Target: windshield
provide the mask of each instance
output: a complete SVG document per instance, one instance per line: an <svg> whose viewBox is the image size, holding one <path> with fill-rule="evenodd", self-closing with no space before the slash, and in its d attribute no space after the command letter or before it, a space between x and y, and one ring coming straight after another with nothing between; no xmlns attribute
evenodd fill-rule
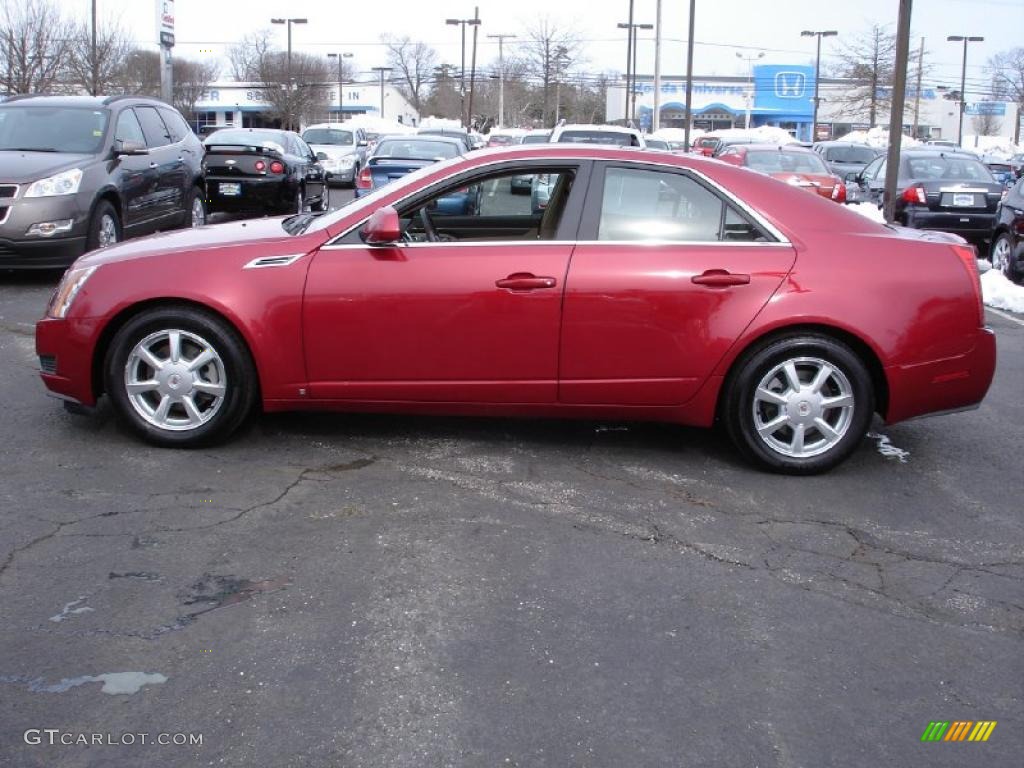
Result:
<svg viewBox="0 0 1024 768"><path fill-rule="evenodd" d="M686 145L685 141L669 141L666 142L671 150L686 150Z"/></svg>
<svg viewBox="0 0 1024 768"><path fill-rule="evenodd" d="M462 163L462 156L457 156L438 165L432 164L417 169L383 186L377 187L364 196L351 200L327 214L321 214L295 231L289 231L289 225L284 228L291 234L321 230L329 227L357 211L367 212L380 206L381 200L396 193L402 193L412 186L417 184L425 177L441 170L454 168ZM291 219L285 219L286 225Z"/></svg>
<svg viewBox="0 0 1024 768"><path fill-rule="evenodd" d="M219 130L203 141L206 146L217 145L230 145L268 147L283 152L288 143L283 133L273 131L261 132L256 132L249 130L228 130Z"/></svg>
<svg viewBox="0 0 1024 768"><path fill-rule="evenodd" d="M372 155L377 158L396 158L418 160L440 160L453 158L459 155L458 146L454 143L410 138L412 139L387 139L380 142Z"/></svg>
<svg viewBox="0 0 1024 768"><path fill-rule="evenodd" d="M901 177L906 178L928 180L965 180L992 183L994 179L988 168L977 159L962 157L949 157L938 153L933 156L911 158L903 160Z"/></svg>
<svg viewBox="0 0 1024 768"><path fill-rule="evenodd" d="M873 160L878 154L868 147L832 147L827 150L827 157L828 161L833 162L851 164L860 164L865 165Z"/></svg>
<svg viewBox="0 0 1024 768"><path fill-rule="evenodd" d="M663 150L668 150L669 146L668 142L662 140L654 139L647 139L646 144L648 148Z"/></svg>
<svg viewBox="0 0 1024 768"><path fill-rule="evenodd" d="M303 140L308 144L329 145L345 145L349 146L353 144L353 134L351 131L329 128L311 129L305 131L302 135Z"/></svg>
<svg viewBox="0 0 1024 768"><path fill-rule="evenodd" d="M489 136L488 145L491 146L507 146L516 143L515 137L503 134Z"/></svg>
<svg viewBox="0 0 1024 768"><path fill-rule="evenodd" d="M560 134L558 141L568 143L577 143L600 144L620 146L637 146L632 134L609 131L568 130Z"/></svg>
<svg viewBox="0 0 1024 768"><path fill-rule="evenodd" d="M746 165L751 168L768 173L783 173L787 172L821 174L826 174L830 173L819 156L812 153L774 151L747 151L746 156Z"/></svg>
<svg viewBox="0 0 1024 768"><path fill-rule="evenodd" d="M522 138L522 144L547 143L550 138L550 134L546 133L544 134L538 134L528 135Z"/></svg>
<svg viewBox="0 0 1024 768"><path fill-rule="evenodd" d="M712 148L716 147L719 143L721 139L715 138L701 138L697 143L697 145L703 148Z"/></svg>
<svg viewBox="0 0 1024 768"><path fill-rule="evenodd" d="M13 150L92 154L101 149L109 118L109 110L77 107L21 106L12 105L0 108L0 150Z"/></svg>

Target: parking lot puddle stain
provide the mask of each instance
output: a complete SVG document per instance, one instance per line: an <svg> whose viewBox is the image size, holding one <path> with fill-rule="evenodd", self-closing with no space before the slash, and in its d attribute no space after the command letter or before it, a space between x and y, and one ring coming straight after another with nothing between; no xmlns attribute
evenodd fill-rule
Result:
<svg viewBox="0 0 1024 768"><path fill-rule="evenodd" d="M48 618L52 622L59 623L71 617L71 616L94 611L92 607L83 606L74 608L88 598L85 596L79 596L79 598L64 605L61 612Z"/></svg>
<svg viewBox="0 0 1024 768"><path fill-rule="evenodd" d="M123 572L125 573L110 572L108 576L110 580L122 578L149 581L157 581L161 580L161 576L157 573L151 572Z"/></svg>
<svg viewBox="0 0 1024 768"><path fill-rule="evenodd" d="M185 599L184 605L203 605L207 607L189 614L182 619L189 620L204 613L244 601L259 593L275 591L290 584L285 578L281 577L257 581L252 581L231 576L216 576L206 575L192 586L192 594Z"/></svg>
<svg viewBox="0 0 1024 768"><path fill-rule="evenodd" d="M129 695L137 693L143 686L161 684L167 682L167 677L159 673L149 673L134 671L106 673L98 675L89 675L72 678L65 678L56 683L48 684L41 678L29 678L14 676L0 676L0 682L27 684L30 691L37 693L62 693L74 688L88 683L99 682L104 683L100 692L112 695Z"/></svg>
<svg viewBox="0 0 1024 768"><path fill-rule="evenodd" d="M901 463L907 463L910 457L910 452L892 445L888 436L873 432L868 432L867 437L877 441L877 450L883 457L890 458L895 458Z"/></svg>

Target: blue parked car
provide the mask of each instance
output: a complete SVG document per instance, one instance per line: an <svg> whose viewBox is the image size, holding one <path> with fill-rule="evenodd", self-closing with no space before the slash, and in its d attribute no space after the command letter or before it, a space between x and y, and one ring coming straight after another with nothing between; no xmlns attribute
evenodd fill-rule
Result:
<svg viewBox="0 0 1024 768"><path fill-rule="evenodd" d="M418 134L385 136L380 139L357 178L355 194L360 197L413 171L437 162L461 156L467 151L464 142L455 137ZM478 212L482 191L480 185L474 185L437 200L436 213L442 215L472 215Z"/></svg>

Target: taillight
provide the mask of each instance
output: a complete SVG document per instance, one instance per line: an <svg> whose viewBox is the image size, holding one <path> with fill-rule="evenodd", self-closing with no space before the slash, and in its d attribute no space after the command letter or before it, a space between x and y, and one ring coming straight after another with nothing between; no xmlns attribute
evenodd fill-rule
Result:
<svg viewBox="0 0 1024 768"><path fill-rule="evenodd" d="M845 184L840 181L836 183L833 188L831 197L835 202L844 203L847 198L847 193Z"/></svg>
<svg viewBox="0 0 1024 768"><path fill-rule="evenodd" d="M270 165L270 172L277 174L283 173L285 170L284 164L278 161L273 161Z"/></svg>
<svg viewBox="0 0 1024 768"><path fill-rule="evenodd" d="M371 172L369 167L364 167L359 174L356 181L356 188L365 190L367 189L371 189L372 185L372 179Z"/></svg>
<svg viewBox="0 0 1024 768"><path fill-rule="evenodd" d="M261 172L265 170L266 164L261 160L257 160L255 163L255 170Z"/></svg>
<svg viewBox="0 0 1024 768"><path fill-rule="evenodd" d="M916 185L905 189L902 194L902 198L905 202L913 204L927 204L927 200L925 190L922 186Z"/></svg>
<svg viewBox="0 0 1024 768"><path fill-rule="evenodd" d="M952 248L957 254L966 269L977 301L979 326L983 326L985 324L983 300L979 273L977 265L977 258L974 246L967 244L962 245L953 245Z"/></svg>

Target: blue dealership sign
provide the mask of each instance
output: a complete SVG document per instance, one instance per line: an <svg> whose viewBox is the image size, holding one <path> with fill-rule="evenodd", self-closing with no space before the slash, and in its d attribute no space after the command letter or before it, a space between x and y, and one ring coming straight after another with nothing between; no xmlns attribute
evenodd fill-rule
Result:
<svg viewBox="0 0 1024 768"><path fill-rule="evenodd" d="M980 115L1005 116L1006 112L1006 105L1004 102L982 101L983 102L966 103L964 112L968 115Z"/></svg>
<svg viewBox="0 0 1024 768"><path fill-rule="evenodd" d="M792 115L812 115L815 78L814 68L809 66L795 65L759 65L753 67L754 89L754 108L761 110L769 110Z"/></svg>

